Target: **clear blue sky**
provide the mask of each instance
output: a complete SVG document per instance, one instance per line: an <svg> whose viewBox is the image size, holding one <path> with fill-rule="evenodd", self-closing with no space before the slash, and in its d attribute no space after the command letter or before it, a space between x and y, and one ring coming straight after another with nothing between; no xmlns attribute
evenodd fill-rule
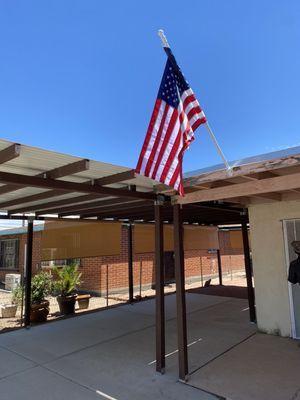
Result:
<svg viewBox="0 0 300 400"><path fill-rule="evenodd" d="M128 166L135 166L155 100L165 61L165 56L157 36L157 29L164 28L176 57L197 96L228 159L236 159L300 144L300 1L257 0L248 2L240 0L148 1L52 0L36 1L0 0L0 136L10 140ZM196 140L185 155L184 171L219 163L219 158L209 140L205 127L200 127L196 133Z"/></svg>

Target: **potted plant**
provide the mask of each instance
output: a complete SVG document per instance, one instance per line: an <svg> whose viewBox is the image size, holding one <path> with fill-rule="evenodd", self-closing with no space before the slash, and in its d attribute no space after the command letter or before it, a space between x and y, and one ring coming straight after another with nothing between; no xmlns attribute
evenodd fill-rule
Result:
<svg viewBox="0 0 300 400"><path fill-rule="evenodd" d="M50 294L51 288L52 279L50 273L42 272L37 274L32 278L31 287L31 297L30 320L32 322L45 322L49 313L49 302L45 297ZM17 304L21 304L23 295L23 291L22 286L18 286L13 292L13 303Z"/></svg>
<svg viewBox="0 0 300 400"><path fill-rule="evenodd" d="M31 298L30 321L33 322L45 322L49 313L49 301L45 298L51 293L52 283L52 278L50 274L46 272L42 272L37 274L32 278L31 289Z"/></svg>
<svg viewBox="0 0 300 400"><path fill-rule="evenodd" d="M57 295L57 299L59 306L60 312L65 315L67 314L71 314L75 312L75 304L77 295L75 291L77 287L80 283L81 274L78 270L78 266L76 263L72 263L63 267L55 267L54 271L56 278L54 285L55 291Z"/></svg>

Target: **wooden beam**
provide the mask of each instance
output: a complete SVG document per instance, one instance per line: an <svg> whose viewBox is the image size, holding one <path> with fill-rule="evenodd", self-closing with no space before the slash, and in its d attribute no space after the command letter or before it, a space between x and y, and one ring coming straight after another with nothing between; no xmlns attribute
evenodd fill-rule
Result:
<svg viewBox="0 0 300 400"><path fill-rule="evenodd" d="M92 209L86 210L80 212L80 217L85 218L96 216L102 218L112 218L124 216L123 217L129 216L129 219L131 215L137 215L139 214L144 215L144 213L151 213L151 205L143 203L139 204L132 204L131 206L125 207L122 204L119 208L119 205L115 210L112 206L110 211L103 211L103 209L99 208ZM59 214L59 216L67 216Z"/></svg>
<svg viewBox="0 0 300 400"><path fill-rule="evenodd" d="M273 192L289 190L299 188L300 177L300 173L282 176L277 176L260 180L216 188L207 190L203 190L188 194L184 197L177 197L178 203L182 204L186 204L195 202L208 201L227 199L235 197L251 196L261 194L273 193Z"/></svg>
<svg viewBox="0 0 300 400"><path fill-rule="evenodd" d="M28 186L46 189L60 189L71 192L105 194L118 197L128 197L149 199L156 200L156 195L150 192L137 192L131 191L108 187L99 186L61 180L57 180L24 175L5 172L0 172L0 182L19 185L24 187Z"/></svg>
<svg viewBox="0 0 300 400"><path fill-rule="evenodd" d="M127 201L130 199L119 198L114 199L104 200L103 201L84 204L78 206L68 207L69 211L63 211L63 209L57 210L59 215L64 217L67 216L79 214L83 215L96 213L100 214L105 213L113 213L120 210L126 212L126 209L137 208L144 206L150 207L152 203L151 201L147 202L148 201L142 200L134 199L134 201ZM47 210L48 214L50 210ZM46 214L44 211L43 214Z"/></svg>
<svg viewBox="0 0 300 400"><path fill-rule="evenodd" d="M16 158L20 156L21 149L21 145L16 143L15 143L0 151L0 164L3 164Z"/></svg>
<svg viewBox="0 0 300 400"><path fill-rule="evenodd" d="M156 293L155 297L156 301L156 371L163 373L165 372L165 315L164 292L164 253L163 228L162 205L158 203L154 205L155 221L155 289Z"/></svg>
<svg viewBox="0 0 300 400"><path fill-rule="evenodd" d="M92 201L76 204L70 206L45 209L42 210L38 212L37 211L37 215L43 215L47 214L56 213L62 216L67 216L79 214L80 212L95 209L99 209L100 207L104 207L108 205L121 204L125 203L127 199L121 198L109 198L108 200L106 195L103 195L103 198L106 198L106 200L93 199L95 201Z"/></svg>
<svg viewBox="0 0 300 400"><path fill-rule="evenodd" d="M219 204L209 204L197 203L193 203L188 205L188 209L187 207L183 207L183 211L188 210L192 211L198 208L199 209L203 209L216 210L224 212L229 212L239 214L244 210L242 208L232 207L230 207L224 204L225 205Z"/></svg>
<svg viewBox="0 0 300 400"><path fill-rule="evenodd" d="M132 170L130 170L115 174L95 179L94 183L102 186L115 183L121 182L135 178L135 172L132 168Z"/></svg>
<svg viewBox="0 0 300 400"><path fill-rule="evenodd" d="M48 178L53 179L57 179L62 177L67 176L84 171L89 170L89 160L85 159L80 160L57 168L35 175L35 177ZM25 186L20 183L16 183L10 184L0 187L0 194L8 193L19 189Z"/></svg>
<svg viewBox="0 0 300 400"><path fill-rule="evenodd" d="M273 201L280 201L282 200L282 196L281 193L269 193L265 194L261 194L253 195L252 197L258 198L261 199L265 199Z"/></svg>
<svg viewBox="0 0 300 400"><path fill-rule="evenodd" d="M292 169L297 169L300 164L300 154L269 160L266 160L255 162L233 167L232 177L241 176L248 176L254 175L260 173L268 173L274 172L280 174L280 171L292 167ZM228 173L225 169L221 169L223 170L210 171L206 173L202 173L197 176L194 176L184 179L184 185L193 186L198 184L202 185L203 183L216 181L229 178Z"/></svg>
<svg viewBox="0 0 300 400"><path fill-rule="evenodd" d="M41 173L38 174L37 177L56 179L63 177L68 176L88 170L89 168L90 163L88 159L81 159L83 160L76 161L72 163Z"/></svg>
<svg viewBox="0 0 300 400"><path fill-rule="evenodd" d="M4 210L12 206L13 206L26 203L30 203L54 197L61 196L70 192L62 190L47 190L47 191L31 195L30 196L20 197L0 203L0 209Z"/></svg>
<svg viewBox="0 0 300 400"><path fill-rule="evenodd" d="M74 205L80 203L80 204L94 200L98 200L102 197L100 195L96 195L92 194L91 195L87 195L77 196L66 199L58 200L50 202L40 204L30 205L25 205L21 207L9 210L8 209L9 214L13 214L29 212L34 212L37 214L43 214L39 211L50 209L66 205L70 205L72 204ZM107 196L103 194L103 198L107 198Z"/></svg>
<svg viewBox="0 0 300 400"><path fill-rule="evenodd" d="M177 319L178 350L179 372L179 379L184 382L187 380L188 374L188 362L187 339L186 307L185 290L185 277L184 256L183 237L182 214L181 206L176 203L173 207L174 218L173 216L174 232L174 245L175 267L176 293Z"/></svg>

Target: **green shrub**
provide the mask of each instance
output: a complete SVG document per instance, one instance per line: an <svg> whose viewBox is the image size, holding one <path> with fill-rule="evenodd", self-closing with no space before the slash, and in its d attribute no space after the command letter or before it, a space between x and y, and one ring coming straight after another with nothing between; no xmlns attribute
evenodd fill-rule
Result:
<svg viewBox="0 0 300 400"><path fill-rule="evenodd" d="M52 289L52 277L50 273L41 272L33 276L31 284L31 304L39 304L45 300L45 297L49 295ZM21 285L20 285L12 291L12 303L20 305L22 302L22 296L24 299L24 291Z"/></svg>
<svg viewBox="0 0 300 400"><path fill-rule="evenodd" d="M24 294L23 290L22 285L18 285L14 290L13 288L12 295L12 303L17 305L21 305L22 301L22 298L24 298Z"/></svg>
<svg viewBox="0 0 300 400"><path fill-rule="evenodd" d="M45 272L41 272L41 273L35 275L32 280L31 291L31 303L34 304L38 304L45 300L45 297L49 295L52 289L52 278L50 273Z"/></svg>

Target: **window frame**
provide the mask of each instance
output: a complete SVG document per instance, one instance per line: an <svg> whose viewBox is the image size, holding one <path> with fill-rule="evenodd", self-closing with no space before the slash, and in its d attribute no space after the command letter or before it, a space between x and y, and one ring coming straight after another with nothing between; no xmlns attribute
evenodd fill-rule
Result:
<svg viewBox="0 0 300 400"><path fill-rule="evenodd" d="M20 240L19 238L15 238L9 239L11 238L7 238L3 239L0 239L0 270L9 271L19 271L19 256L20 244ZM7 256L6 251L3 250L3 244L8 242L14 242L14 248L13 259L11 263L12 265L13 263L14 267L9 266L9 267L5 265L5 257ZM7 255L12 256L12 253Z"/></svg>

